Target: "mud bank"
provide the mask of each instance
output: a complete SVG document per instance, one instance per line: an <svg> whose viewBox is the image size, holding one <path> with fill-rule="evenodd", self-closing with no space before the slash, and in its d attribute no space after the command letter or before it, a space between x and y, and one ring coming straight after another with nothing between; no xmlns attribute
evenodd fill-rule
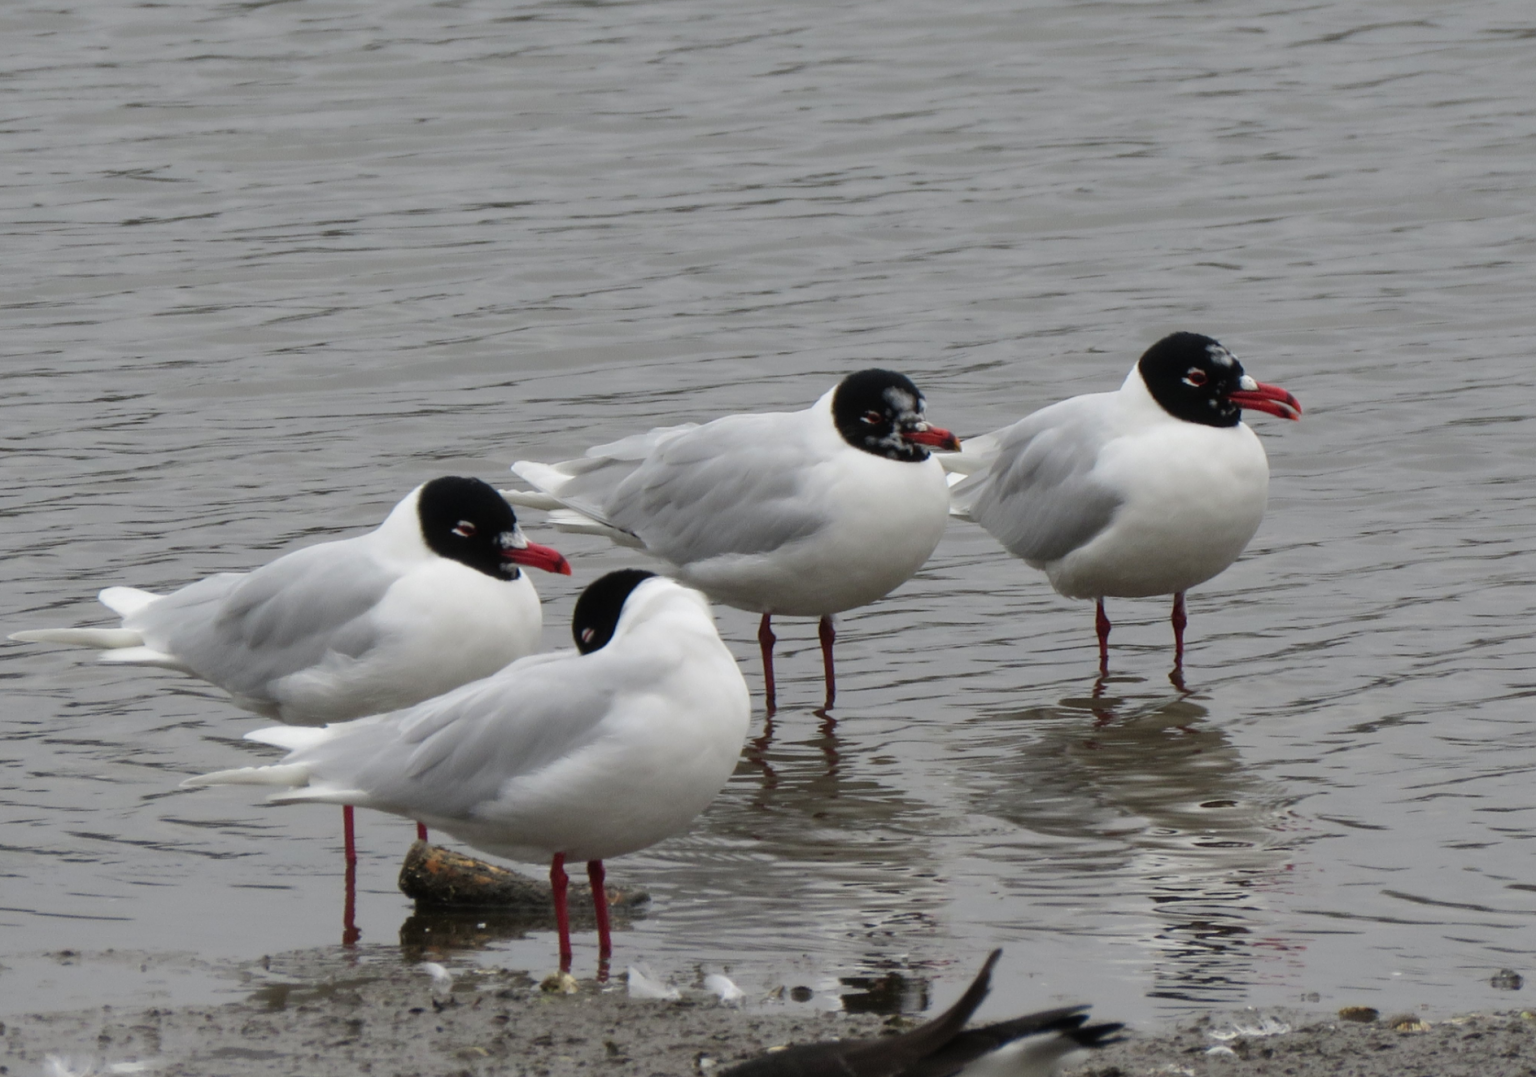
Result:
<svg viewBox="0 0 1536 1077"><path fill-rule="evenodd" d="M705 1074L783 1043L878 1033L882 1027L909 1027L912 1020L869 1015L784 1013L757 999L742 1010L725 1006L703 991L685 992L681 1002L628 998L620 969L614 984L581 981L575 993L550 992L525 973L479 968L457 969L450 989L401 956L398 948L381 946L284 954L238 969L250 992L238 1003L143 1009L114 1007L11 1018L4 1023L0 1071L8 1075L59 1073L57 1059L72 1073L150 1073L167 1077L236 1077L279 1074L480 1077L499 1073L533 1077L602 1073L616 1077ZM1066 1073L1087 1077L1273 1075L1292 1077L1525 1077L1536 1074L1536 1018L1517 1012L1440 1020L1350 1022L1319 1014L1211 1015L1162 1034L1133 1033L1127 1041L1078 1060Z"/></svg>

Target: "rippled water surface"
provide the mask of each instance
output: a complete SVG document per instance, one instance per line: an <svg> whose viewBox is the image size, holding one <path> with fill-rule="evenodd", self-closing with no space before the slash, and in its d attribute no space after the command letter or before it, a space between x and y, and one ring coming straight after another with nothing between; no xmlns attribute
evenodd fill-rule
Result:
<svg viewBox="0 0 1536 1077"><path fill-rule="evenodd" d="M1200 1005L1304 1003L1471 1009L1519 1002L1488 983L1501 966L1536 972L1536 678L1531 295L1536 292L1536 16L1527 3L997 3L419 2L65 3L0 10L0 449L4 554L0 629L101 622L100 586L169 587L374 525L405 490L438 473L502 478L512 458L558 459L650 425L807 404L848 371L876 363L906 371L927 391L932 419L977 434L1066 395L1115 387L1145 345L1172 328L1208 331L1308 407L1301 424L1256 417L1272 466L1270 513L1243 561L1192 595L1187 694L1172 686L1164 602L1116 601L1112 677L1097 684L1091 606L1063 599L974 527L956 523L923 573L886 600L841 618L839 708L823 723L813 623L782 622L780 714L692 833L611 866L655 895L616 955L685 978L726 965L749 991L794 984L857 1006L916 1008L953 990L994 944L1007 951L988 1013L1087 998L1108 1016L1149 1021ZM207 963L341 940L340 834L333 808L263 808L252 790L179 791L182 776L272 756L238 738L261 722L171 673L99 667L75 651L0 646L0 1010L195 996L223 984ZM363 820L358 919L366 943L412 935L394 877L410 825L378 815ZM560 645L578 587L634 557L589 537L550 536L531 512L528 528L572 557L575 578L539 577L549 645ZM487 925L478 959L548 969L554 938ZM721 609L718 620L761 699L751 615Z"/></svg>

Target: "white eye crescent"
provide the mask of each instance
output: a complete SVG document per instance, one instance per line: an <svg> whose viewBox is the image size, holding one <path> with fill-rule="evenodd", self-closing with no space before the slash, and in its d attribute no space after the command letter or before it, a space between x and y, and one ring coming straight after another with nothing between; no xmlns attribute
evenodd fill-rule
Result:
<svg viewBox="0 0 1536 1077"><path fill-rule="evenodd" d="M870 425L878 425L885 420L885 416L880 412L873 410L865 412L862 418L863 422Z"/></svg>
<svg viewBox="0 0 1536 1077"><path fill-rule="evenodd" d="M1207 375L1204 370L1197 367L1192 367L1187 372L1183 379L1184 383L1193 387L1202 387L1207 381Z"/></svg>
<svg viewBox="0 0 1536 1077"><path fill-rule="evenodd" d="M453 533L462 537L472 537L476 532L476 526L473 522L461 519L453 529Z"/></svg>

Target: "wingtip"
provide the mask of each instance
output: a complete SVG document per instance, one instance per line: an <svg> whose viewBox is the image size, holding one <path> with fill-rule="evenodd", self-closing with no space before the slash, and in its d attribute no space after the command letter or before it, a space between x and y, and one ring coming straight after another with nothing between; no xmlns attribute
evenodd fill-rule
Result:
<svg viewBox="0 0 1536 1077"><path fill-rule="evenodd" d="M1126 1028L1125 1023L1107 1022L1094 1025L1086 1025L1063 1033L1080 1047L1090 1049L1099 1048L1123 1041L1126 1037L1117 1034Z"/></svg>

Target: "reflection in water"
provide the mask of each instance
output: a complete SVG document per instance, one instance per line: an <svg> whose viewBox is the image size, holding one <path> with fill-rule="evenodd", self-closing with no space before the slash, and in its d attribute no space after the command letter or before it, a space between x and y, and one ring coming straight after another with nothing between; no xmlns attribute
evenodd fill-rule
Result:
<svg viewBox="0 0 1536 1077"><path fill-rule="evenodd" d="M464 908L419 906L400 925L399 940L403 955L409 960L420 960L427 956L455 951L484 949L502 940L523 939L531 932L553 932L556 928L553 909L507 908ZM635 920L644 918L644 906L615 904L610 905L611 928L614 932L629 930ZM573 902L569 911L572 930L590 930L595 928L595 917L590 903Z"/></svg>
<svg viewBox="0 0 1536 1077"><path fill-rule="evenodd" d="M777 784L778 778L770 761L771 751L775 729L775 709L769 708L766 713L762 732L758 737L748 739L743 749L743 762L762 774L764 791L773 789ZM820 749L826 761L826 773L829 778L834 777L842 761L837 732L837 720L826 706L810 712L819 719L818 738L810 743L815 743Z"/></svg>
<svg viewBox="0 0 1536 1077"><path fill-rule="evenodd" d="M843 1009L850 1013L869 1013L882 1015L924 1012L931 1003L931 980L894 966L890 961L872 958L870 963L873 968L885 967L889 970L875 976L844 976L839 983L850 990L844 992L841 998Z"/></svg>
<svg viewBox="0 0 1536 1077"><path fill-rule="evenodd" d="M722 906L742 910L757 945L779 947L787 937L807 953L849 953L860 976L903 968L913 940L940 932L941 911L949 895L941 879L941 858L923 830L932 807L903 787L878 780L889 757L871 758L861 740L872 720L863 714L840 723L820 712L780 710L748 744L735 777L707 814L710 837L695 833L669 843L650 855L665 859L676 880L676 897L666 901L668 923L682 924Z"/></svg>
<svg viewBox="0 0 1536 1077"><path fill-rule="evenodd" d="M7 346L4 630L99 618L90 592L110 584L172 585L374 524L407 484L451 471L493 477L533 449L570 455L604 437L735 412L801 407L846 371L878 361L915 375L946 425L989 431L1039 405L1104 387L1156 333L1214 320L1324 407L1271 448L1274 504L1249 555L1198 594L1189 706L1167 697L1164 611L1128 605L1116 628L1115 671L1154 671L1155 685L1112 679L1091 699L1086 611L1011 565L978 529L953 527L926 569L887 600L851 613L839 647L836 739L802 711L784 713L691 834L635 858L663 905L641 931L660 965L761 958L815 981L1017 944L1001 974L1076 954L1085 994L1150 990L1129 940L1151 953L1159 991L1222 995L1228 981L1292 968L1268 956L1314 925L1335 941L1306 954L1311 987L1426 988L1447 1009L1485 1006L1487 977L1445 977L1442 970L1536 962L1529 708L1536 667L1529 475L1529 198L1520 168L1533 92L1525 3L1491 0L1427 23L1420 3L1290 5L1259 11L1201 3L1016 5L965 6L797 5L805 25L787 28L783 5L564 5L558 17L511 23L494 4L420 5L426 24L340 4L323 23L292 17L299 5L203 5L192 46L175 5L8 5L0 53L29 118L0 132L30 224L8 230ZM0 646L6 700L0 802L8 859L0 954L136 946L242 958L336 941L331 813L275 813L250 798L170 795L180 777L271 757L240 737L251 719L169 675ZM1326 836L1300 898L1285 867L1285 798L1256 774L1302 789ZM635 563L603 538L575 535L570 553L594 574ZM823 698L810 649L787 665L786 703ZM721 610L748 671L756 670L755 615ZM394 935L393 923L365 898L355 913L368 939ZM552 644L577 589L544 591ZM623 101L625 116L573 103ZM1464 908L1470 882L1492 895ZM1278 995L1252 980L1248 1002Z"/></svg>
<svg viewBox="0 0 1536 1077"><path fill-rule="evenodd" d="M554 914L542 915L531 910L427 909L419 907L400 924L399 939L403 956L412 961L453 951L483 949L499 940L525 938L530 932L554 930Z"/></svg>
<svg viewBox="0 0 1536 1077"><path fill-rule="evenodd" d="M769 710L766 715L762 733L757 737L748 739L743 748L742 766L757 771L762 777L762 787L765 792L770 792L778 785L778 776L768 758L774 734L774 710Z"/></svg>
<svg viewBox="0 0 1536 1077"><path fill-rule="evenodd" d="M317 1002L326 1002L339 998L355 999L359 989L373 982L373 977L344 977L313 982L277 982L264 984L251 991L247 1004L272 1012L278 1012Z"/></svg>
<svg viewBox="0 0 1536 1077"><path fill-rule="evenodd" d="M976 758L993 777L977 794L976 809L1043 835L1066 838L1082 860L1080 886L1112 874L1118 901L1152 912L1143 941L1157 952L1149 996L1210 1003L1236 1003L1259 974L1255 967L1297 947L1271 936L1261 892L1286 882L1292 848L1283 832L1287 801L1280 787L1250 777L1223 729L1203 722L1210 714L1194 694L1132 696L1135 677L1100 678L1089 697L1066 697L1057 704L985 719L1014 728L1009 742L999 735ZM1026 752L1018 750L1017 722L1046 727Z"/></svg>

